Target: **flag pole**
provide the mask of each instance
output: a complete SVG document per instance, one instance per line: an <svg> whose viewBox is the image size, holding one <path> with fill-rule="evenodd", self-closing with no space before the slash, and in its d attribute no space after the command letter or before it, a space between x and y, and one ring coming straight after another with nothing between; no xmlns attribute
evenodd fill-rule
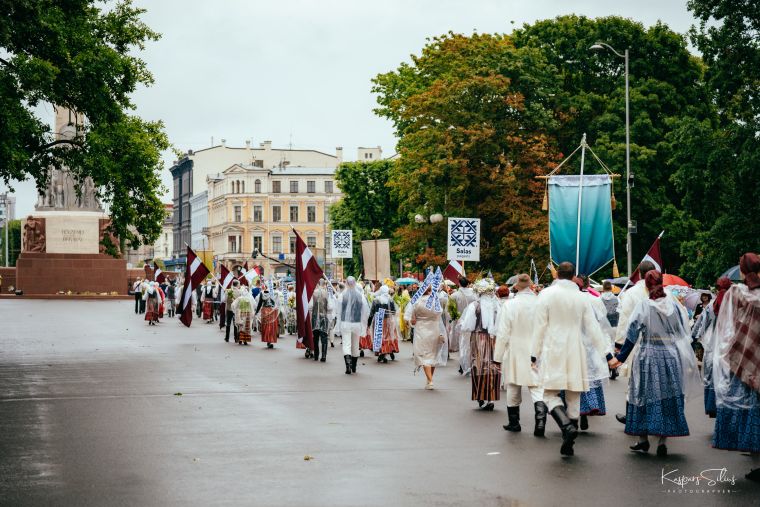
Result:
<svg viewBox="0 0 760 507"><path fill-rule="evenodd" d="M576 261L575 265L576 271L576 277L579 273L580 247L580 239L581 217L582 205L583 183L585 157L586 141L586 135L584 132L581 143L581 153L580 176L579 184L578 205L577 227L576 236Z"/></svg>

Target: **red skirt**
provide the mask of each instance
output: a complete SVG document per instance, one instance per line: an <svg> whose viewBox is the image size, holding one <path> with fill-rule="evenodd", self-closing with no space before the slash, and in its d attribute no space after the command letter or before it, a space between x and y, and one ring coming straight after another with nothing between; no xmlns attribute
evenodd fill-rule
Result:
<svg viewBox="0 0 760 507"><path fill-rule="evenodd" d="M261 341L265 343L277 343L279 331L278 312L276 308L270 307L262 307L261 314Z"/></svg>
<svg viewBox="0 0 760 507"><path fill-rule="evenodd" d="M369 335L361 336L359 342L359 346L360 350L373 350L373 343L372 336L368 334Z"/></svg>
<svg viewBox="0 0 760 507"><path fill-rule="evenodd" d="M251 323L250 319L253 317L245 317L244 320L238 328L238 339L239 343L251 343L251 334L248 329L251 329Z"/></svg>
<svg viewBox="0 0 760 507"><path fill-rule="evenodd" d="M202 310L202 316L203 320L212 320L213 312L213 302L209 300L205 300L203 303Z"/></svg>
<svg viewBox="0 0 760 507"><path fill-rule="evenodd" d="M146 311L144 320L147 321L154 321L154 322L158 321L158 304L156 300L152 298L148 298L146 305Z"/></svg>
<svg viewBox="0 0 760 507"><path fill-rule="evenodd" d="M399 335L397 326L393 318L389 317L384 319L383 328L383 333L380 353L385 354L394 353L399 353L398 335Z"/></svg>

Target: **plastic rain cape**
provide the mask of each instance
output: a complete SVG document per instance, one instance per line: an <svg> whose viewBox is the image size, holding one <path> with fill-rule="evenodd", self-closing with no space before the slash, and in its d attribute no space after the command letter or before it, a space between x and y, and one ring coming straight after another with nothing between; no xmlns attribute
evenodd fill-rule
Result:
<svg viewBox="0 0 760 507"><path fill-rule="evenodd" d="M742 283L731 287L725 295L716 324L716 331L713 364L713 376L716 394L716 406L736 409L750 409L760 406L760 376L750 374L752 367L760 368L760 304L760 289L751 290ZM756 381L752 387L745 380ZM741 379L737 374L745 374Z"/></svg>
<svg viewBox="0 0 760 507"><path fill-rule="evenodd" d="M703 352L702 373L703 383L705 387L713 387L713 374L714 352L717 334L716 331L716 318L714 312L714 299L704 310L697 319L692 330L692 339L699 341L702 345L704 353Z"/></svg>
<svg viewBox="0 0 760 507"><path fill-rule="evenodd" d="M639 342L639 348L631 364L631 377L629 383L629 402L634 405L641 406L683 396L689 400L702 391L702 381L698 369L696 357L691 346L691 338L688 328L688 318L685 308L667 296L656 300L647 299L638 303L631 316L626 338L630 342Z"/></svg>

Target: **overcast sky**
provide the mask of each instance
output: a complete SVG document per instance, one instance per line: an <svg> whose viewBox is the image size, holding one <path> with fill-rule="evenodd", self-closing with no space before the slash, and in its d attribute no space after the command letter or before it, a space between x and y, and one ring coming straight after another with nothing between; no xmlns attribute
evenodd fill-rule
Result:
<svg viewBox="0 0 760 507"><path fill-rule="evenodd" d="M155 84L134 94L138 114L147 119L164 121L171 143L180 150L203 148L226 138L228 146L243 146L247 138L255 144L271 139L274 147L312 148L333 153L336 146L344 146L346 159L354 159L357 146L382 146L385 156L394 153L395 141L390 124L371 113L375 103L370 81L373 76L396 68L424 46L426 37L449 32L508 32L524 23L571 13L593 17L616 15L632 18L649 26L660 20L682 34L694 23L684 0L639 0L635 2L594 0L285 0L136 0L136 4L147 9L144 22L163 35L160 41L148 45L142 56L155 78ZM36 197L33 183L27 182L16 185L18 218L32 212ZM167 168L174 156L167 152L163 179L168 189L171 178Z"/></svg>

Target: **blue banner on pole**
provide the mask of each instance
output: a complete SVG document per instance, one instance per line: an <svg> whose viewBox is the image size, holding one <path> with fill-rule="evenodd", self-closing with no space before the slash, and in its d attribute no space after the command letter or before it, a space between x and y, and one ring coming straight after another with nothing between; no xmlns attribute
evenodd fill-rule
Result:
<svg viewBox="0 0 760 507"><path fill-rule="evenodd" d="M373 352L380 352L382 345L382 339L384 323L385 311L384 307L377 310L375 323L373 335Z"/></svg>
<svg viewBox="0 0 760 507"><path fill-rule="evenodd" d="M614 259L611 200L611 177L605 175L580 175L553 176L549 178L549 221L551 258L555 263L570 262L576 265L578 274L592 275ZM580 195L580 221L578 220L579 204L579 191Z"/></svg>

